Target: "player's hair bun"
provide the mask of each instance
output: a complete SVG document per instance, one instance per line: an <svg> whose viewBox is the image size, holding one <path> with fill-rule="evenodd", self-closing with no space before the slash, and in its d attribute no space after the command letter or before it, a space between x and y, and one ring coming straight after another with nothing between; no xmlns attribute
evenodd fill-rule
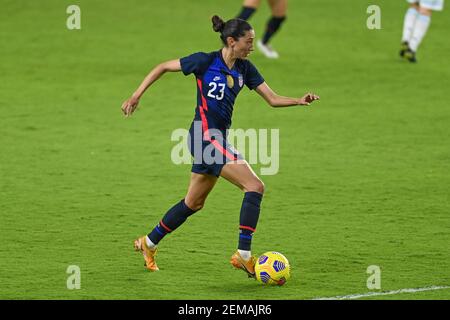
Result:
<svg viewBox="0 0 450 320"><path fill-rule="evenodd" d="M213 30L216 32L220 32L220 38L225 46L228 46L227 41L228 38L231 37L235 40L238 41L240 37L244 36L246 31L252 30L251 25L247 21L237 18L231 19L226 22L216 15L212 17Z"/></svg>
<svg viewBox="0 0 450 320"><path fill-rule="evenodd" d="M216 32L222 32L224 30L225 24L225 23L219 16L215 15L212 17L213 29Z"/></svg>

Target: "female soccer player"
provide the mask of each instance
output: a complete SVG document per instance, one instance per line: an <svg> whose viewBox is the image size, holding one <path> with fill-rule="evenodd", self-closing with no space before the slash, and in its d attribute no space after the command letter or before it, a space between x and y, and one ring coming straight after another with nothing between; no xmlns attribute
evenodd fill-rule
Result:
<svg viewBox="0 0 450 320"><path fill-rule="evenodd" d="M272 13L272 17L268 20L265 33L262 39L257 41L257 46L260 51L268 58L277 59L279 56L278 52L273 49L271 45L269 45L269 41L272 37L278 30L286 18L287 6L287 0L268 0L269 5ZM251 16L258 8L260 6L261 0L244 0L241 12L237 17L244 20L248 20Z"/></svg>
<svg viewBox="0 0 450 320"><path fill-rule="evenodd" d="M212 19L214 31L220 32L220 38L225 46L218 51L209 53L199 52L182 58L161 63L152 70L131 97L123 103L122 110L126 117L130 116L137 107L143 92L166 72L182 71L185 75L194 74L196 78L197 92L197 104L194 120L191 125L189 149L194 159L189 186L185 198L170 208L157 225L148 235L138 238L134 243L135 250L143 253L146 268L151 271L159 270L155 261L157 246L163 237L177 228L190 216L202 208L208 195L220 176L237 186L245 193L240 213L240 217L238 250L231 257L231 264L236 268L244 270L250 277L254 277L254 267L256 258L251 256L251 244L252 236L255 231L260 211L260 205L264 191L264 185L246 161L226 142L226 130L230 127L234 101L244 84L251 90L255 89L272 107L307 105L320 98L316 95L309 93L300 98L282 97L271 90L255 67L247 58L253 49L254 31L246 21L239 19L232 19L226 22L215 15Z"/></svg>
<svg viewBox="0 0 450 320"><path fill-rule="evenodd" d="M405 16L404 21L402 40L402 47L400 52L400 56L405 58L411 62L416 62L416 53L420 44L425 36L429 27L431 20L432 11L443 11L444 0L406 0L411 4Z"/></svg>

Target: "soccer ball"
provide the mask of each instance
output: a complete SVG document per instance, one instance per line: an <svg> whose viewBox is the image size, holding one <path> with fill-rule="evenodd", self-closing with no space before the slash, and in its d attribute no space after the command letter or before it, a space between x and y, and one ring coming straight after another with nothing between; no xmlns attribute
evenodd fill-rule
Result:
<svg viewBox="0 0 450 320"><path fill-rule="evenodd" d="M286 281L290 278L290 266L289 262L286 257L282 254L278 252L266 252L258 258L258 261L256 262L255 269L256 279L262 283L268 285L284 285Z"/></svg>

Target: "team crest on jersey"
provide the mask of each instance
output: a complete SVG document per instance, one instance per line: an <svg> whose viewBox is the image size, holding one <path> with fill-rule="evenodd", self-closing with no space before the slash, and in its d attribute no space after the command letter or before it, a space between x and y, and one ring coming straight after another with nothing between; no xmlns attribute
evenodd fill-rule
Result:
<svg viewBox="0 0 450 320"><path fill-rule="evenodd" d="M234 86L234 80L232 76L231 75L227 75L227 84L229 88L233 88Z"/></svg>
<svg viewBox="0 0 450 320"><path fill-rule="evenodd" d="M239 81L239 87L242 87L244 83L242 74L239 74L238 83Z"/></svg>

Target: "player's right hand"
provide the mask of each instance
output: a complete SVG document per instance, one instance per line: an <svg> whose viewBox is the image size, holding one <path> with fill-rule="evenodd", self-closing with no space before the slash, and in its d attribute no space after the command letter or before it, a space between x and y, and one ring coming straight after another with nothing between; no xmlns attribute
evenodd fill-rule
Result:
<svg viewBox="0 0 450 320"><path fill-rule="evenodd" d="M125 116L128 117L133 113L138 106L139 102L139 99L137 98L132 97L128 99L122 104L122 105L121 109Z"/></svg>

